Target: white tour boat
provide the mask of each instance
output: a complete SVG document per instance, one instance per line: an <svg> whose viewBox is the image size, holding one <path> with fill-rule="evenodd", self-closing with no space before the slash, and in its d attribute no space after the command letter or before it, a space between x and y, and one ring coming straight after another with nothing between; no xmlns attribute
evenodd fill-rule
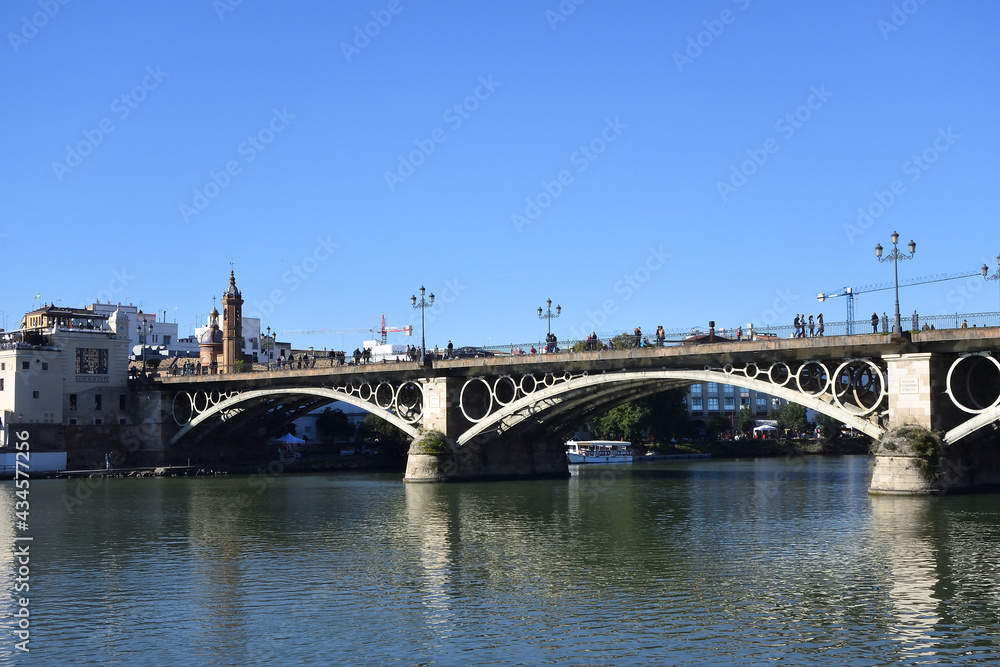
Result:
<svg viewBox="0 0 1000 667"><path fill-rule="evenodd" d="M602 463L633 463L632 443L619 441L571 441L566 442L566 453L569 464Z"/></svg>

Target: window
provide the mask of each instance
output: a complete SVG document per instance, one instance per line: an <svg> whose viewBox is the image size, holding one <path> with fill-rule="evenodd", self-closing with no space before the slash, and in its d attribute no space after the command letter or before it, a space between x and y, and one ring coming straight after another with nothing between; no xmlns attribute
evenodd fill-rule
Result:
<svg viewBox="0 0 1000 667"><path fill-rule="evenodd" d="M767 411L767 401L766 397L762 397L758 396L756 399L756 407L758 411Z"/></svg>
<svg viewBox="0 0 1000 667"><path fill-rule="evenodd" d="M121 425L125 425L126 423L126 419L122 418L119 419L119 424Z"/></svg>
<svg viewBox="0 0 1000 667"><path fill-rule="evenodd" d="M708 407L709 411L719 411L719 402L718 398L708 398Z"/></svg>
<svg viewBox="0 0 1000 667"><path fill-rule="evenodd" d="M710 382L709 384L708 382L708 393L711 394L717 394L718 392L718 383L714 382Z"/></svg>
<svg viewBox="0 0 1000 667"><path fill-rule="evenodd" d="M125 394L121 394L119 398L119 409L122 410L126 410L126 396Z"/></svg>
<svg viewBox="0 0 1000 667"><path fill-rule="evenodd" d="M96 394L95 397L95 410L102 410L102 395L100 394Z"/></svg>
<svg viewBox="0 0 1000 667"><path fill-rule="evenodd" d="M0 378L0 391L3 391L4 389L4 379L2 378Z"/></svg>
<svg viewBox="0 0 1000 667"><path fill-rule="evenodd" d="M68 420L68 424L71 425L77 425L77 419L75 418L71 418Z"/></svg>
<svg viewBox="0 0 1000 667"><path fill-rule="evenodd" d="M732 397L724 397L724 409L728 411L735 411L735 399Z"/></svg>
<svg viewBox="0 0 1000 667"><path fill-rule="evenodd" d="M69 394L69 410L73 410L73 411L77 410L77 394Z"/></svg>
<svg viewBox="0 0 1000 667"><path fill-rule="evenodd" d="M163 344L169 346L171 343L171 336L169 335L164 335L163 338Z"/></svg>
<svg viewBox="0 0 1000 667"><path fill-rule="evenodd" d="M690 392L692 396L701 396L703 391L703 384L695 384L691 385Z"/></svg>
<svg viewBox="0 0 1000 667"><path fill-rule="evenodd" d="M727 385L724 385L724 394L729 395L733 395L734 393L734 386L729 384L725 384Z"/></svg>
<svg viewBox="0 0 1000 667"><path fill-rule="evenodd" d="M703 411L703 399L699 398L692 398L691 407L692 405L692 411L697 411L699 412Z"/></svg>
<svg viewBox="0 0 1000 667"><path fill-rule="evenodd" d="M94 420L94 424L97 425L102 425L103 423L103 419L101 418L95 418Z"/></svg>
<svg viewBox="0 0 1000 667"><path fill-rule="evenodd" d="M33 399L37 399L40 397L40 393L38 390L34 390L32 393L32 395Z"/></svg>
<svg viewBox="0 0 1000 667"><path fill-rule="evenodd" d="M22 364L22 370L30 370L30 362L28 361L23 361Z"/></svg>
<svg viewBox="0 0 1000 667"><path fill-rule="evenodd" d="M42 362L42 370L47 372L49 364L46 362Z"/></svg>
<svg viewBox="0 0 1000 667"><path fill-rule="evenodd" d="M0 362L0 370L5 370L6 366L5 362Z"/></svg>

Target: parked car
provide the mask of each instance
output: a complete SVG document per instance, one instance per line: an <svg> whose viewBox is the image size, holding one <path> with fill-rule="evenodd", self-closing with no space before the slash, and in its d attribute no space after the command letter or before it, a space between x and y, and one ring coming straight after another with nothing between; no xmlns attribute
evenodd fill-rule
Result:
<svg viewBox="0 0 1000 667"><path fill-rule="evenodd" d="M458 348L454 349L452 356L455 358L469 358L492 357L494 356L493 352L485 350L481 348L468 346Z"/></svg>

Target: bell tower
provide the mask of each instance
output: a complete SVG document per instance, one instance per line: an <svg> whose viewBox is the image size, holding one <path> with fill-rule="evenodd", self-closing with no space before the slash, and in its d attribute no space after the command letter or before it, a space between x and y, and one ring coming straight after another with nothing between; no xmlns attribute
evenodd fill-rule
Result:
<svg viewBox="0 0 1000 667"><path fill-rule="evenodd" d="M223 346L222 363L227 373L232 373L234 361L243 360L244 341L242 331L242 306L244 302L235 283L234 271L231 270L229 285L222 298L223 312Z"/></svg>

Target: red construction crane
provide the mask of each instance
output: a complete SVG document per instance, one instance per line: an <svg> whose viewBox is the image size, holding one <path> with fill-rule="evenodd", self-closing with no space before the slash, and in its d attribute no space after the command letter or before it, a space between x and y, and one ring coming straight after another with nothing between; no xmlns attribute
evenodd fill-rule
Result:
<svg viewBox="0 0 1000 667"><path fill-rule="evenodd" d="M297 335L333 335L367 333L380 333L381 341L384 345L387 341L387 334L391 332L402 332L407 336L411 336L413 328L411 324L401 327L387 327L385 316L381 315L381 327L346 329L341 329L327 328L312 330L286 330L280 331L278 335L292 336Z"/></svg>

